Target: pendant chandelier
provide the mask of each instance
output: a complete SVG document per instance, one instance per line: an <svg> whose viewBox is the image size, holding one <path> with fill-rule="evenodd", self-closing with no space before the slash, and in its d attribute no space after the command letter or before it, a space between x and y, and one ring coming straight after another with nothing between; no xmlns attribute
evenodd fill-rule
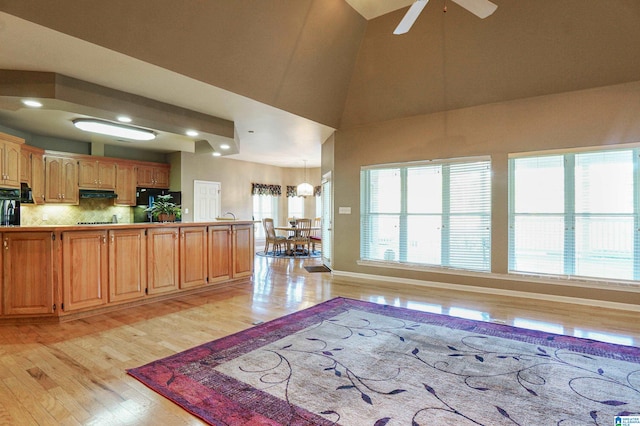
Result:
<svg viewBox="0 0 640 426"><path fill-rule="evenodd" d="M297 196L305 197L308 196L312 196L314 191L314 189L312 185L308 183L307 182L307 177L306 160L304 160L305 177L304 182L299 184L297 187L296 192Z"/></svg>

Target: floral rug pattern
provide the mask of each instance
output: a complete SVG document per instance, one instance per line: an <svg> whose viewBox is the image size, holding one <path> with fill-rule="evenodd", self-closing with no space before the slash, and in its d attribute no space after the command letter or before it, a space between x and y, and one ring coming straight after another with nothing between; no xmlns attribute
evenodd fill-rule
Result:
<svg viewBox="0 0 640 426"><path fill-rule="evenodd" d="M620 415L640 415L640 349L462 319L342 298L338 298L129 371L132 376L211 424L255 425L429 425L440 424L473 425L556 425L613 424L614 417Z"/></svg>

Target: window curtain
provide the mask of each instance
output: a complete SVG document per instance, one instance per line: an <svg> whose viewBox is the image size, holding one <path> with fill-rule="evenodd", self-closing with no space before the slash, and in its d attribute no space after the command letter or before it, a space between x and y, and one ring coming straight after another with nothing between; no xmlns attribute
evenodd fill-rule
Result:
<svg viewBox="0 0 640 426"><path fill-rule="evenodd" d="M275 185L256 183L252 183L252 195L261 195L280 196L282 192L280 185Z"/></svg>

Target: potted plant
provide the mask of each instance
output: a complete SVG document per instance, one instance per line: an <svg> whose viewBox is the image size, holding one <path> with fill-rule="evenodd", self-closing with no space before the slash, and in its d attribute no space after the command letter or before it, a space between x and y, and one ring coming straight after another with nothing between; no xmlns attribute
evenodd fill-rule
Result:
<svg viewBox="0 0 640 426"><path fill-rule="evenodd" d="M153 202L152 206L144 210L151 213L152 218L161 222L172 222L181 217L181 208L171 201L173 195L168 194L164 195L158 195Z"/></svg>

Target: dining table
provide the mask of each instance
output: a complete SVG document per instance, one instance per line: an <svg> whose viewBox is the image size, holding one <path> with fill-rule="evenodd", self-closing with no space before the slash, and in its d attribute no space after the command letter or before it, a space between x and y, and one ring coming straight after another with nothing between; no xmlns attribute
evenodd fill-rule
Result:
<svg viewBox="0 0 640 426"><path fill-rule="evenodd" d="M295 226L278 226L280 227L275 227L273 228L277 231L286 231L288 236L288 238L297 237L299 236L299 232L301 228L299 228ZM311 228L306 228L304 229L309 229L311 233L321 230L321 228L319 227L309 227ZM287 253L288 255L292 255L294 254L293 249L289 248L287 249ZM304 253L305 255L309 253Z"/></svg>

